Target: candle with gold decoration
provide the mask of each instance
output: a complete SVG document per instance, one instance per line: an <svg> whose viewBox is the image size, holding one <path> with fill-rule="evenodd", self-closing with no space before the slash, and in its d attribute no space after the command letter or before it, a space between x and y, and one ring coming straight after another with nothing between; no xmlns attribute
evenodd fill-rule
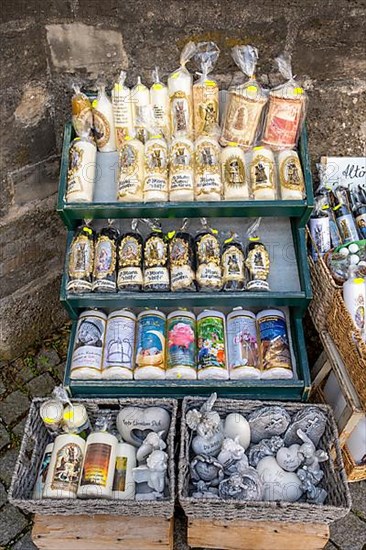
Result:
<svg viewBox="0 0 366 550"><path fill-rule="evenodd" d="M157 66L153 72L154 82L150 89L150 101L152 121L152 126L157 129L160 134L161 132L166 140L170 140L169 101L169 95L167 86L160 81L158 67Z"/></svg>
<svg viewBox="0 0 366 550"><path fill-rule="evenodd" d="M142 202L143 198L144 166L144 145L140 140L127 136L124 141L119 154L119 171L117 187L117 200L123 202Z"/></svg>
<svg viewBox="0 0 366 550"><path fill-rule="evenodd" d="M116 292L116 280L117 276L116 272L117 258L117 241L119 237L119 230L111 226L111 220L107 227L103 227L98 234L95 245L95 253L92 290L98 292Z"/></svg>
<svg viewBox="0 0 366 550"><path fill-rule="evenodd" d="M305 190L303 173L297 152L293 150L286 150L279 152L278 157L279 185L280 183L281 198L285 200L302 200L305 195Z"/></svg>
<svg viewBox="0 0 366 550"><path fill-rule="evenodd" d="M131 89L125 85L126 75L126 71L121 71L117 82L116 82L112 91L112 100L114 116L116 142L117 150L121 150L125 137L132 135L133 129L133 118L131 98Z"/></svg>
<svg viewBox="0 0 366 550"><path fill-rule="evenodd" d="M175 137L186 137L192 139L193 135L193 101L192 94L193 80L192 76L185 66L197 50L194 42L188 42L182 51L180 59L180 67L169 76L168 81L168 86L170 106L170 123L171 135Z"/></svg>
<svg viewBox="0 0 366 550"><path fill-rule="evenodd" d="M243 149L234 142L229 142L227 146L221 150L221 161L222 179L224 195L224 200L249 200L249 190L245 156Z"/></svg>
<svg viewBox="0 0 366 550"><path fill-rule="evenodd" d="M79 86L73 86L74 94L71 101L72 107L72 123L77 136L82 137L86 137L93 138L93 116L92 107L91 103L89 99L85 94L81 92Z"/></svg>
<svg viewBox="0 0 366 550"><path fill-rule="evenodd" d="M135 136L144 144L148 138L148 129L150 122L150 91L141 81L141 77L138 77L136 85L132 88L131 93Z"/></svg>
<svg viewBox="0 0 366 550"><path fill-rule="evenodd" d="M201 75L198 81L194 83L193 88L194 129L194 133L196 138L202 135L210 135L215 137L219 137L219 88L217 82L207 76L212 70L218 58L220 51L216 44L212 42L202 42L197 45L197 52L195 55L195 59L201 71Z"/></svg>
<svg viewBox="0 0 366 550"><path fill-rule="evenodd" d="M171 143L170 152L169 188L169 193L170 201L194 201L194 146L192 141L186 138L174 138Z"/></svg>
<svg viewBox="0 0 366 550"><path fill-rule="evenodd" d="M151 202L168 201L168 152L167 143L161 134L155 134L145 143L145 175L143 193L143 198L144 202Z"/></svg>
<svg viewBox="0 0 366 550"><path fill-rule="evenodd" d="M112 152L116 150L115 133L113 109L112 104L105 91L105 85L101 85L98 90L98 98L92 102L93 110L94 132L96 142L99 151L104 152Z"/></svg>
<svg viewBox="0 0 366 550"><path fill-rule="evenodd" d="M97 151L94 141L87 137L84 138L76 137L71 144L69 152L69 167L67 179L67 189L65 198L67 202L93 202L93 197L95 180L96 158Z"/></svg>
<svg viewBox="0 0 366 550"><path fill-rule="evenodd" d="M220 156L221 152L219 143L216 139L206 136L202 136L196 140L195 149L195 199L198 201L218 201L221 199L222 187L220 161Z"/></svg>
<svg viewBox="0 0 366 550"><path fill-rule="evenodd" d="M70 246L68 266L68 275L67 292L80 294L79 293L91 292L92 288L92 277L94 261L95 245L95 233L91 227L87 224L82 224L76 231Z"/></svg>
<svg viewBox="0 0 366 550"><path fill-rule="evenodd" d="M252 157L250 164L250 174L251 190L255 199L258 200L274 200L277 198L276 185L276 173L273 152L269 149L262 146L253 148Z"/></svg>

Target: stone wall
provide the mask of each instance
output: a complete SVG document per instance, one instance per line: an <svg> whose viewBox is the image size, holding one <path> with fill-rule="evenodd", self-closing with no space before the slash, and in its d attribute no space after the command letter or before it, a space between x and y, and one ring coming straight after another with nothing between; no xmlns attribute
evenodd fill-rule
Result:
<svg viewBox="0 0 366 550"><path fill-rule="evenodd" d="M293 54L293 69L305 83L310 95L309 115L310 151L314 162L322 155L364 155L366 140L366 67L363 24L366 14L365 2L339 0L316 2L307 0L257 1L223 0L219 1L137 0L49 0L6 0L1 11L1 122L0 279L1 303L0 357L17 356L26 346L41 338L64 320L65 316L58 302L58 287L64 252L65 231L54 210L63 126L69 115L70 87L75 82L93 85L99 76L111 84L121 67L127 70L129 84L133 84L140 73L144 82L151 83L151 71L157 63L164 77L178 66L179 52L186 41L211 39L217 42L222 51L215 74L221 85L227 86L236 68L230 57L230 48L237 43L253 43L260 51L259 74L264 82L274 84L279 78L273 67L273 58L285 48Z"/></svg>

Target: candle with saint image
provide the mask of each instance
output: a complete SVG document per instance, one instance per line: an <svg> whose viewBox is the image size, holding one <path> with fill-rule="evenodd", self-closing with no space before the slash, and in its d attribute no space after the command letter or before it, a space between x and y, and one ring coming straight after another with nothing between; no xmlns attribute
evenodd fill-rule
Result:
<svg viewBox="0 0 366 550"><path fill-rule="evenodd" d="M218 201L221 199L222 187L220 161L220 156L221 152L219 143L216 139L206 136L202 136L196 140L195 147L195 199L203 201Z"/></svg>
<svg viewBox="0 0 366 550"><path fill-rule="evenodd" d="M101 152L112 152L116 150L114 119L113 108L112 104L105 91L105 85L101 85L98 90L98 95L97 99L93 101L93 112L94 134L98 149Z"/></svg>
<svg viewBox="0 0 366 550"><path fill-rule="evenodd" d="M131 98L131 89L125 85L126 72L121 70L118 81L115 84L112 93L112 100L114 116L116 142L117 150L121 149L125 138L132 135L133 129L133 116Z"/></svg>
<svg viewBox="0 0 366 550"><path fill-rule="evenodd" d="M169 101L169 95L167 86L160 81L158 69L157 66L153 72L154 82L150 89L150 99L152 122L153 127L157 129L159 133L162 133L166 140L170 140Z"/></svg>
<svg viewBox="0 0 366 550"><path fill-rule="evenodd" d="M221 165L224 196L224 200L249 200L249 191L245 155L243 149L234 142L229 142L227 146L221 150Z"/></svg>
<svg viewBox="0 0 366 550"><path fill-rule="evenodd" d="M171 201L194 201L194 145L192 141L186 138L174 138L171 143L170 152L169 188L169 196Z"/></svg>
<svg viewBox="0 0 366 550"><path fill-rule="evenodd" d="M250 164L250 176L251 190L255 199L260 200L275 200L277 195L276 190L276 173L273 153L270 149L260 146L253 148L252 157Z"/></svg>
<svg viewBox="0 0 366 550"><path fill-rule="evenodd" d="M135 136L143 143L145 143L148 137L148 129L150 122L150 91L141 81L141 77L138 77L136 85L132 88L131 93Z"/></svg>
<svg viewBox="0 0 366 550"><path fill-rule="evenodd" d="M193 80L192 76L186 67L187 63L194 54L196 50L196 46L193 42L189 42L182 51L180 59L180 67L169 76L168 81L168 86L170 105L170 121L171 135L175 137L186 137L191 139L193 135Z"/></svg>
<svg viewBox="0 0 366 550"><path fill-rule="evenodd" d="M144 145L140 140L127 136L124 141L119 154L119 168L117 188L117 200L123 202L141 202L143 198L144 166Z"/></svg>
<svg viewBox="0 0 366 550"><path fill-rule="evenodd" d="M278 163L279 181L281 194L281 198L285 200L303 200L305 192L303 174L297 151L291 150L283 150L278 153Z"/></svg>
<svg viewBox="0 0 366 550"><path fill-rule="evenodd" d="M145 175L143 197L145 202L149 202L168 201L168 150L166 142L162 135L156 134L151 137L145 144Z"/></svg>

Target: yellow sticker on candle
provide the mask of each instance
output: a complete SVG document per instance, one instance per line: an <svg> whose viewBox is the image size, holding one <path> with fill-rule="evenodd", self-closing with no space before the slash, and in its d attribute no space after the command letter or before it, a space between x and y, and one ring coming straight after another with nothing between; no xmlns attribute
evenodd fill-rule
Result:
<svg viewBox="0 0 366 550"><path fill-rule="evenodd" d="M74 418L74 411L72 410L68 410L70 411L65 411L63 415L64 420L73 420Z"/></svg>
<svg viewBox="0 0 366 550"><path fill-rule="evenodd" d="M211 80L205 80L204 83L206 85L209 87L215 87L217 85L215 81Z"/></svg>
<svg viewBox="0 0 366 550"><path fill-rule="evenodd" d="M264 149L264 146L257 146L252 149L254 150L259 150Z"/></svg>
<svg viewBox="0 0 366 550"><path fill-rule="evenodd" d="M259 241L259 237L251 237L250 236L249 241L254 242Z"/></svg>
<svg viewBox="0 0 366 550"><path fill-rule="evenodd" d="M114 87L115 91L120 92L118 91L122 91L124 87L123 86L121 83L116 83Z"/></svg>
<svg viewBox="0 0 366 550"><path fill-rule="evenodd" d="M88 227L84 227L83 230L84 232L90 234L90 235L92 234L92 230Z"/></svg>
<svg viewBox="0 0 366 550"><path fill-rule="evenodd" d="M302 87L298 87L294 89L294 95L300 95L304 93L304 91Z"/></svg>
<svg viewBox="0 0 366 550"><path fill-rule="evenodd" d="M249 85L247 88L248 91L251 92L257 92L258 89L257 86L253 85Z"/></svg>
<svg viewBox="0 0 366 550"><path fill-rule="evenodd" d="M174 236L176 232L174 231L172 231L168 233L167 236L169 239L172 239Z"/></svg>
<svg viewBox="0 0 366 550"><path fill-rule="evenodd" d="M229 146L238 146L238 143L233 141L231 141L226 144Z"/></svg>
<svg viewBox="0 0 366 550"><path fill-rule="evenodd" d="M363 284L365 281L365 279L361 278L355 278L354 281L355 284Z"/></svg>
<svg viewBox="0 0 366 550"><path fill-rule="evenodd" d="M172 79L175 79L179 77L180 75L181 74L177 71L178 72L173 73L171 76Z"/></svg>
<svg viewBox="0 0 366 550"><path fill-rule="evenodd" d="M164 88L164 85L160 83L156 83L152 85L152 89L155 90L160 90Z"/></svg>
<svg viewBox="0 0 366 550"><path fill-rule="evenodd" d="M212 233L216 235L217 233L218 235L218 230L216 229L211 229Z"/></svg>
<svg viewBox="0 0 366 550"><path fill-rule="evenodd" d="M98 104L98 100L96 98L92 103L92 108L96 109Z"/></svg>

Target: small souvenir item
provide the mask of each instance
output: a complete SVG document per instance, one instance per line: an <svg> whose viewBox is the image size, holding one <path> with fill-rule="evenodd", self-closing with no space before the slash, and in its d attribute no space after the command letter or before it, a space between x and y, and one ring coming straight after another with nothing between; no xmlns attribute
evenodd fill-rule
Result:
<svg viewBox="0 0 366 550"><path fill-rule="evenodd" d="M138 220L133 218L131 226L131 231L122 235L118 245L118 274L117 283L119 291L139 291L142 289L143 281L143 239L141 235L138 231Z"/></svg>
<svg viewBox="0 0 366 550"><path fill-rule="evenodd" d="M219 496L224 499L235 499L243 501L258 501L263 499L263 484L258 473L254 468L248 467L240 473L235 473L220 483L219 490Z"/></svg>
<svg viewBox="0 0 366 550"><path fill-rule="evenodd" d="M226 416L224 423L224 434L226 438L236 439L237 437L239 443L245 450L249 447L250 441L250 427L248 422L242 414L236 413L231 413Z"/></svg>
<svg viewBox="0 0 366 550"><path fill-rule="evenodd" d="M98 418L96 422L96 431L90 434L87 438L81 478L80 479L77 496L81 498L111 498L115 471L116 457L118 442L117 438L113 435L107 432L110 420L107 416Z"/></svg>
<svg viewBox="0 0 366 550"><path fill-rule="evenodd" d="M232 50L232 57L244 75L250 77L247 81L240 85L232 86L229 90L225 117L220 142L224 147L230 142L235 142L242 147L249 148L255 144L259 133L262 112L263 108L267 101L267 97L254 75L258 57L258 51L254 46L247 45L245 46L235 46Z"/></svg>
<svg viewBox="0 0 366 550"><path fill-rule="evenodd" d="M195 60L200 70L200 79L194 83L193 88L194 129L195 137L197 138L202 135L209 135L218 137L219 133L219 88L216 81L207 77L212 70L217 61L220 51L216 44L212 42L202 42L197 45L196 49Z"/></svg>
<svg viewBox="0 0 366 550"><path fill-rule="evenodd" d="M117 246L117 241L119 237L119 231L112 227L110 220L109 225L101 229L96 239L92 290L99 292L116 292Z"/></svg>
<svg viewBox="0 0 366 550"><path fill-rule="evenodd" d="M94 142L88 137L79 137L74 139L70 146L69 155L69 166L67 178L67 189L65 199L68 202L92 202L95 182L96 156L97 150Z"/></svg>
<svg viewBox="0 0 366 550"><path fill-rule="evenodd" d="M131 311L122 309L111 312L108 317L105 341L103 355L103 364L102 379L133 379L136 317Z"/></svg>
<svg viewBox="0 0 366 550"><path fill-rule="evenodd" d="M197 497L201 496L206 497L206 492L212 492L217 495L218 493L218 486L224 478L224 469L221 463L217 459L212 456L202 454L194 457L190 465L191 481L196 491L192 496Z"/></svg>
<svg viewBox="0 0 366 550"><path fill-rule="evenodd" d="M230 237L224 241L224 244L222 250L222 269L223 291L234 291L243 290L245 286L245 267L243 246L239 239L238 235L236 233L232 233Z"/></svg>
<svg viewBox="0 0 366 550"><path fill-rule="evenodd" d="M257 321L259 329L260 341L262 360L262 379L269 379L273 378L280 379L284 379L293 378L292 362L285 315L281 310L271 309L273 310L263 310L257 314Z"/></svg>
<svg viewBox="0 0 366 550"><path fill-rule="evenodd" d="M117 444L115 468L113 482L113 498L121 500L132 500L135 496L135 483L133 477L133 470L136 466L136 448L128 443L121 442Z"/></svg>
<svg viewBox="0 0 366 550"><path fill-rule="evenodd" d="M203 404L200 409L201 410L193 409L188 411L186 417L186 422L188 426L192 431L196 431L197 435L192 440L192 449L197 454L216 456L220 451L224 437L223 430L223 425L219 413L212 410L218 395L214 392Z"/></svg>
<svg viewBox="0 0 366 550"><path fill-rule="evenodd" d="M356 223L352 215L351 211L349 207L345 202L341 202L336 195L336 203L333 209L336 221L341 237L343 243L349 243L355 241L359 239Z"/></svg>
<svg viewBox="0 0 366 550"><path fill-rule="evenodd" d="M33 499L41 499L43 495L43 492L48 472L52 454L54 443L49 443L46 447L43 456L40 467L38 473L32 496Z"/></svg>
<svg viewBox="0 0 366 550"><path fill-rule="evenodd" d="M102 311L85 311L80 314L77 326L75 337L71 363L71 372L70 377L73 379L93 379L101 377L103 348L106 325L107 317Z"/></svg>
<svg viewBox="0 0 366 550"><path fill-rule="evenodd" d="M79 294L92 291L92 276L94 263L95 241L95 232L89 227L88 222L79 227L76 231L69 250L68 276L69 280L66 287L67 292Z"/></svg>
<svg viewBox="0 0 366 550"><path fill-rule="evenodd" d="M322 208L319 204L315 203L315 209L309 221L309 226L312 242L311 250L312 258L317 262L318 257L323 255L330 250L331 246L330 219L326 212L326 209Z"/></svg>
<svg viewBox="0 0 366 550"><path fill-rule="evenodd" d="M357 227L359 234L362 239L366 239L366 204L365 199L363 196L361 186L355 188L350 192L350 196L352 207L352 211Z"/></svg>
<svg viewBox="0 0 366 550"><path fill-rule="evenodd" d="M358 267L352 264L349 268L349 276L343 285L343 299L346 307L351 317L354 324L363 335L365 331L365 320L366 298L366 293L365 278L357 277L355 273Z"/></svg>
<svg viewBox="0 0 366 550"><path fill-rule="evenodd" d="M257 472L262 480L264 492L263 495L263 500L268 501L274 501L295 502L299 500L303 493L301 481L295 473L291 472L287 472L281 468L277 462L275 457L271 456L267 456L260 461L257 466Z"/></svg>
<svg viewBox="0 0 366 550"><path fill-rule="evenodd" d="M126 202L142 202L143 198L144 166L144 146L142 142L129 136L125 136L119 154L118 178L117 187L117 201Z"/></svg>
<svg viewBox="0 0 366 550"><path fill-rule="evenodd" d="M148 310L142 312L138 315L137 322L136 355L136 365L134 375L135 379L165 379L165 372L166 368L165 359L165 341L166 317L164 313L156 310Z"/></svg>
<svg viewBox="0 0 366 550"><path fill-rule="evenodd" d="M281 436L287 429L290 424L291 420L290 416L284 408L279 406L266 406L257 409L250 414L248 420L251 431L251 443L259 443L262 439L269 438L273 436Z"/></svg>
<svg viewBox="0 0 366 550"><path fill-rule="evenodd" d="M229 375L226 362L226 343L225 316L221 311L205 310L197 316L197 344L198 362L197 366L198 372L198 379L228 379Z"/></svg>
<svg viewBox="0 0 366 550"><path fill-rule="evenodd" d="M222 187L220 161L220 147L216 139L207 136L200 136L195 143L195 200L202 201L220 201L222 193Z"/></svg>
<svg viewBox="0 0 366 550"><path fill-rule="evenodd" d="M169 233L168 236L171 240L169 244L169 259L170 271L171 291L189 291L196 290L195 282L194 259L194 245L192 236L186 231L188 224L188 220L186 217L183 221L182 227L176 232Z"/></svg>
<svg viewBox="0 0 366 550"><path fill-rule="evenodd" d="M304 463L303 468L307 470L313 477L312 481L315 485L320 482L324 475L324 473L320 467L320 463L328 460L329 458L328 453L321 449L316 450L316 448L313 442L300 428L297 432L298 436L303 442L298 451L301 458ZM296 447L295 443L292 447Z"/></svg>
<svg viewBox="0 0 366 550"><path fill-rule="evenodd" d="M160 81L158 68L157 66L153 72L153 78L154 82L150 89L150 101L152 121L152 126L158 129L158 133L162 133L162 134L166 140L170 140L170 128L169 105L169 94L167 86Z"/></svg>
<svg viewBox="0 0 366 550"><path fill-rule="evenodd" d="M298 469L296 473L301 482L301 487L302 491L306 494L306 502L314 504L324 504L328 494L326 490L320 487L316 487L316 484L314 483L312 474L304 467Z"/></svg>
<svg viewBox="0 0 366 550"><path fill-rule="evenodd" d="M327 420L325 415L322 410L315 406L308 406L296 413L293 418L291 423L288 428L284 437L286 446L289 446L295 443L303 444L303 439L298 435L298 430L301 430L313 443L316 447L318 445L320 440L324 433Z"/></svg>
<svg viewBox="0 0 366 550"><path fill-rule="evenodd" d="M64 434L56 437L46 478L43 491L43 498L55 498L62 499L66 498L75 499L77 496L77 491L82 469L83 458L85 449L85 441L79 436L75 434Z"/></svg>
<svg viewBox="0 0 366 550"><path fill-rule="evenodd" d="M171 143L170 152L169 188L169 195L170 201L194 201L194 146L192 141L186 138L174 138Z"/></svg>
<svg viewBox="0 0 366 550"><path fill-rule="evenodd" d="M216 236L217 232L209 227L205 218L201 218L201 223L202 227L195 238L195 247L197 267L196 268L196 279L199 290L210 291L219 291L222 287L222 276L220 252L220 245Z"/></svg>
<svg viewBox="0 0 366 550"><path fill-rule="evenodd" d="M151 453L147 459L146 464L133 469L133 478L136 483L147 483L150 488L153 489L153 493L150 497L154 500L163 497L166 484L166 475L168 464L168 456L163 450L156 450Z"/></svg>
<svg viewBox="0 0 366 550"><path fill-rule="evenodd" d="M292 150L285 150L278 153L278 161L279 181L281 196L282 200L302 200L305 196L305 191L304 178L297 151Z"/></svg>
<svg viewBox="0 0 366 550"><path fill-rule="evenodd" d="M300 466L303 460L302 456L299 454L300 444L294 444L289 447L282 447L278 450L276 455L276 459L279 465L285 470L289 472L293 472L297 470Z"/></svg>
<svg viewBox="0 0 366 550"><path fill-rule="evenodd" d="M93 109L94 133L95 138L98 149L101 152L112 152L116 150L115 130L114 123L113 107L111 102L105 91L105 84L98 87L98 96L96 100L94 100L92 105Z"/></svg>
<svg viewBox="0 0 366 550"><path fill-rule="evenodd" d="M118 80L114 85L112 92L112 100L114 119L116 142L117 150L121 150L126 137L132 135L134 126L133 121L133 116L131 96L131 91L129 87L125 85L126 75L126 71L121 71Z"/></svg>
<svg viewBox="0 0 366 550"><path fill-rule="evenodd" d="M306 101L306 95L303 89L295 80L292 74L291 61L291 57L288 53L275 58L280 72L287 81L283 84L271 90L269 97L269 106L266 119L263 138L263 142L274 150L289 149L293 149L297 142L305 116Z"/></svg>
<svg viewBox="0 0 366 550"><path fill-rule="evenodd" d="M257 230L260 224L261 218L258 218L248 229L247 233L249 242L247 249L245 264L249 272L250 279L246 286L247 291L268 291L269 289L268 279L270 267L270 260L268 252L264 244L262 243L257 235Z"/></svg>
<svg viewBox="0 0 366 550"><path fill-rule="evenodd" d="M41 404L40 410L40 415L47 429L52 432L56 432L60 430L62 426L63 414L64 409L63 404L60 400L56 399L50 399Z"/></svg>
<svg viewBox="0 0 366 550"><path fill-rule="evenodd" d="M250 311L246 311L240 307L234 309L227 317L228 364L229 368L230 379L234 380L246 378L252 378L256 379L260 378L260 361L257 337L256 315Z"/></svg>
<svg viewBox="0 0 366 550"><path fill-rule="evenodd" d="M160 223L155 220L148 220L147 222L152 230L145 241L144 248L144 278L143 289L146 291L170 291L170 281L168 265L168 245L166 241L166 237L162 232L160 225Z"/></svg>
<svg viewBox="0 0 366 550"><path fill-rule="evenodd" d="M131 95L135 136L144 144L148 138L148 131L147 129L150 125L150 91L141 81L141 77L138 77L136 85L131 90Z"/></svg>
<svg viewBox="0 0 366 550"><path fill-rule="evenodd" d="M167 446L163 439L162 440L163 431L157 433L155 432L149 432L139 448L137 449L136 458L140 465L146 463L147 457L155 450L165 450Z"/></svg>
<svg viewBox="0 0 366 550"><path fill-rule="evenodd" d="M238 464L240 463L239 469L240 468L244 469L248 467L248 459L245 453L244 448L240 445L239 441L239 435L234 439L228 438L224 438L220 452L217 457L217 459L223 466L225 475L230 475L238 472Z"/></svg>
<svg viewBox="0 0 366 550"><path fill-rule="evenodd" d="M75 132L77 136L86 138L93 139L92 129L93 127L93 116L92 107L91 103L89 99L85 94L81 92L79 86L73 86L74 94L71 101L72 109L72 122Z"/></svg>
<svg viewBox="0 0 366 550"><path fill-rule="evenodd" d="M91 429L90 423L86 409L84 405L79 403L73 403L66 406L63 412L63 418L64 430L68 433L74 433L84 438L85 440L90 433Z"/></svg>
<svg viewBox="0 0 366 550"><path fill-rule="evenodd" d="M261 146L253 148L250 166L250 181L252 194L256 200L275 200L277 197L276 182L276 172L273 152L268 148Z"/></svg>
<svg viewBox="0 0 366 550"><path fill-rule="evenodd" d="M228 142L227 146L221 151L221 165L224 200L249 200L249 192L248 177L244 152L242 148L235 142Z"/></svg>
<svg viewBox="0 0 366 550"><path fill-rule="evenodd" d="M258 464L261 459L267 456L276 456L277 460L277 454L281 448L282 449L284 445L284 441L282 437L278 436L273 436L266 439L261 439L259 443L250 446L248 454L249 458L249 462L251 466L256 468Z"/></svg>
<svg viewBox="0 0 366 550"><path fill-rule="evenodd" d="M192 96L193 80L192 76L185 66L195 53L196 49L194 42L188 42L181 53L180 62L180 67L169 76L168 81L168 86L170 105L170 127L172 137L183 137L192 139L193 135L193 98Z"/></svg>
<svg viewBox="0 0 366 550"><path fill-rule="evenodd" d="M151 138L146 141L145 146L145 154L144 152L145 166L144 173L145 175L143 191L143 198L144 202L166 202L168 199L168 152L167 143L161 134L154 134Z"/></svg>
<svg viewBox="0 0 366 550"><path fill-rule="evenodd" d="M118 414L116 421L118 431L121 435L123 440L131 444L136 447L140 447L145 441L147 434L154 432L160 435L158 437L165 439L168 433L170 422L170 415L168 411L161 407L150 407L144 408L132 406L128 406L123 408Z"/></svg>
<svg viewBox="0 0 366 550"><path fill-rule="evenodd" d="M195 326L195 315L187 311L178 310L169 314L167 318L167 364L166 379L196 379L197 375L196 366Z"/></svg>

